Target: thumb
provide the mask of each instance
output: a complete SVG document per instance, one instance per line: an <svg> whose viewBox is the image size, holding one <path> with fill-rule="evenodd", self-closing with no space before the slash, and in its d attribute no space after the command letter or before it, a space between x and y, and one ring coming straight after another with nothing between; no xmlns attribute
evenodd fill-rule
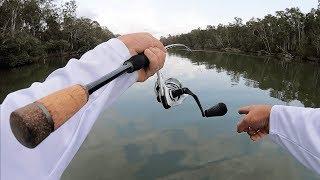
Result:
<svg viewBox="0 0 320 180"><path fill-rule="evenodd" d="M248 114L252 108L252 106L244 106L246 107L241 107L238 111L239 114Z"/></svg>
<svg viewBox="0 0 320 180"><path fill-rule="evenodd" d="M250 126L250 123L248 121L248 117L246 116L244 117L243 117L241 121L237 124L237 132L239 133L244 132L248 130Z"/></svg>

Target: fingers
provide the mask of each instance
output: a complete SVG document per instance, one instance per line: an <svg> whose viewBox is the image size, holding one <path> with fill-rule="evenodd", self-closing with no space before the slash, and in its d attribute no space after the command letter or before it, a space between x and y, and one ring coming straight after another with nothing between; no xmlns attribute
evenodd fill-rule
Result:
<svg viewBox="0 0 320 180"><path fill-rule="evenodd" d="M258 129L258 131L254 129L253 130L250 126L248 129L248 131L246 131L249 136L252 136L258 133L259 131Z"/></svg>
<svg viewBox="0 0 320 180"><path fill-rule="evenodd" d="M158 70L162 68L164 65L165 60L166 56L166 53L161 50L162 49L156 48L150 48L151 51L157 56L158 60L159 69Z"/></svg>
<svg viewBox="0 0 320 180"><path fill-rule="evenodd" d="M138 82L143 82L151 76L155 74L158 70L162 68L164 64L166 54L166 50L163 44L149 33L136 33L132 34L124 35L117 38L124 43L127 47L129 51L132 56L143 52L148 58L150 62L149 66L147 69L143 69L138 71Z"/></svg>
<svg viewBox="0 0 320 180"><path fill-rule="evenodd" d="M147 57L149 59L150 63L148 68L149 72L155 72L159 69L158 58L156 54L152 52L150 48L149 48L145 50L144 53Z"/></svg>
<svg viewBox="0 0 320 180"><path fill-rule="evenodd" d="M260 121L256 121L254 117L253 118L252 114L247 114L249 115L245 115L240 121L237 125L237 132L240 133L245 132L254 134L253 133L260 129L264 128L261 124L261 122Z"/></svg>
<svg viewBox="0 0 320 180"><path fill-rule="evenodd" d="M146 49L154 47L159 49L165 53L166 51L164 46L159 40L154 37L149 33L136 33L132 34L124 35L117 38L122 41L127 47L128 48L131 55L134 55L138 53L144 52Z"/></svg>
<svg viewBox="0 0 320 180"><path fill-rule="evenodd" d="M237 127L237 131L238 133L245 132L251 132L250 127L249 117L248 116L244 116L244 118L238 123ZM247 106L240 108L238 111L239 114L248 114L250 112L251 106Z"/></svg>
<svg viewBox="0 0 320 180"><path fill-rule="evenodd" d="M145 69L140 69L138 72L138 82L143 82L145 81L155 73L159 68L158 58L156 54L151 51L149 47L148 49L144 50L144 54L145 54L149 61L149 66Z"/></svg>
<svg viewBox="0 0 320 180"><path fill-rule="evenodd" d="M164 46L159 40L154 37L149 33L138 33L136 34L141 36L140 42L141 41L142 41L141 44L142 51L149 48L157 48L164 52L165 54L166 50ZM144 43L143 41L144 39Z"/></svg>
<svg viewBox="0 0 320 180"><path fill-rule="evenodd" d="M155 74L161 67L161 63L158 56L157 57L156 50L153 48L149 48L145 50L144 53L146 55L150 62L148 69L146 71L146 77L147 75L146 79L151 76Z"/></svg>
<svg viewBox="0 0 320 180"><path fill-rule="evenodd" d="M251 140L253 141L257 141L261 139L268 134L266 130L262 128L263 129L257 129L252 125L254 124L250 123L250 119L247 114L239 123L237 126L237 131L238 133L245 132L249 135Z"/></svg>
<svg viewBox="0 0 320 180"><path fill-rule="evenodd" d="M248 114L252 108L252 106L246 106L241 108L238 110L239 115L240 114Z"/></svg>
<svg viewBox="0 0 320 180"><path fill-rule="evenodd" d="M250 139L253 141L257 141L261 139L261 138L259 134L255 134L255 135L250 136Z"/></svg>
<svg viewBox="0 0 320 180"><path fill-rule="evenodd" d="M161 51L166 52L166 50L163 44L157 39L149 33L143 33L144 35L150 37L151 39L150 38L151 42L150 47L156 47L160 49Z"/></svg>
<svg viewBox="0 0 320 180"><path fill-rule="evenodd" d="M152 34L146 33L151 37L152 41L152 47L156 47L157 48L163 52L166 53L166 50L163 44L157 39L151 35Z"/></svg>
<svg viewBox="0 0 320 180"><path fill-rule="evenodd" d="M249 106L246 106L239 109L239 114L246 114L238 124L237 127L237 131L238 133L245 132L250 136L251 140L256 141L262 138L268 134L269 130L269 120L271 109L272 107L268 105L253 105Z"/></svg>
<svg viewBox="0 0 320 180"><path fill-rule="evenodd" d="M262 131L257 131L259 132L255 132L257 133L253 135L249 135L251 140L253 141L257 141L261 139L267 135L268 134Z"/></svg>
<svg viewBox="0 0 320 180"><path fill-rule="evenodd" d="M248 117L246 116L244 117L243 118L237 125L237 131L238 133L245 132L249 129L250 125L249 120L248 122Z"/></svg>
<svg viewBox="0 0 320 180"><path fill-rule="evenodd" d="M140 70L139 72L139 76L138 81L141 82L145 81L147 79L152 76L163 67L165 61L166 53L161 50L162 49L152 47L145 50L144 53L147 57L148 58L150 63L148 68L144 70Z"/></svg>

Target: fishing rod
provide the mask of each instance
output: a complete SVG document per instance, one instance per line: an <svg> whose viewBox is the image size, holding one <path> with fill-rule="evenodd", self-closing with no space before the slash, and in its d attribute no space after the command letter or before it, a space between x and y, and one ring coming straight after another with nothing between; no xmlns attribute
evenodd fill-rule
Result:
<svg viewBox="0 0 320 180"><path fill-rule="evenodd" d="M139 54L132 57L117 69L109 73L97 80L85 85L77 84L55 92L12 112L10 116L10 123L11 129L14 135L19 142L26 147L31 148L35 148L52 133L55 131L66 122L82 108L88 101L91 94L123 74L128 73L132 73L141 69L149 67L149 59L143 54ZM190 94L196 101L202 113L203 117L221 116L227 113L227 109L223 102L207 110L203 111L202 107L199 100L196 95L191 92L188 88L183 87L179 81L173 78L170 78L164 81L160 72L157 73L157 79L155 88L158 101L167 109L173 106L181 104L184 99ZM166 46L167 49L173 47L180 46L182 45L174 45Z"/></svg>

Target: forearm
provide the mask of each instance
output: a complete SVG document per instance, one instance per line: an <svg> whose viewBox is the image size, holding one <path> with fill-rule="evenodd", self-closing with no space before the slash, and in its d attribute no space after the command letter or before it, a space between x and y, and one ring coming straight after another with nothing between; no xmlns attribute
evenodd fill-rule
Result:
<svg viewBox="0 0 320 180"><path fill-rule="evenodd" d="M86 84L99 78L123 64L125 60L129 59L130 54L126 46L119 40L113 39L96 47L82 56L80 60L71 59L65 67L55 71L42 83L35 83L29 88L9 94L1 106L0 112L1 120L0 130L1 134L1 179L29 179L42 177L42 179L53 178L59 177L81 145L101 111L112 103L121 94L137 80L137 73L123 75L91 95L90 99L86 105L62 127L52 134L35 150L28 149L19 144L13 135L10 129L9 119L10 113L16 109L34 101L62 88L75 84ZM20 153L13 155L17 150L18 148ZM38 175L32 169L38 169ZM23 167L23 169L16 169L19 167ZM13 171L20 172L15 174Z"/></svg>
<svg viewBox="0 0 320 180"><path fill-rule="evenodd" d="M297 159L303 164L307 167L319 173L320 175L320 113L320 109L304 108L284 106L274 106L271 111L270 120L270 128L269 133L272 140L286 149Z"/></svg>

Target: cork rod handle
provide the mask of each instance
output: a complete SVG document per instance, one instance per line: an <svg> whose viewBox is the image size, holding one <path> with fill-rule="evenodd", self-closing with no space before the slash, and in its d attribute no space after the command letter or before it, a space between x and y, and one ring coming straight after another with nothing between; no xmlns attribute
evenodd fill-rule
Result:
<svg viewBox="0 0 320 180"><path fill-rule="evenodd" d="M74 85L69 87L55 92L43 98L16 110L11 113L10 119L10 123L12 131L14 135L21 144L29 148L34 148L53 132L57 129L72 117L76 113L87 103L89 96L87 89L81 85Z"/></svg>

